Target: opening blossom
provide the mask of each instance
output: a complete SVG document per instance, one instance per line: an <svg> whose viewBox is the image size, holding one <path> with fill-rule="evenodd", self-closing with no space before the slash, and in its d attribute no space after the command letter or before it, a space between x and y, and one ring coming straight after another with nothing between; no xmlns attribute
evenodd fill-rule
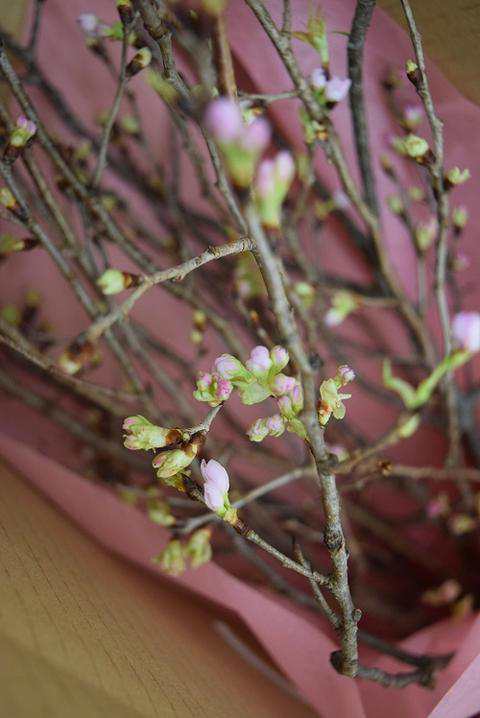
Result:
<svg viewBox="0 0 480 718"><path fill-rule="evenodd" d="M197 388L193 396L199 401L207 402L210 406L215 407L227 400L230 396L233 389L232 383L227 379L223 378L217 373L200 372L197 378Z"/></svg>
<svg viewBox="0 0 480 718"><path fill-rule="evenodd" d="M473 353L480 350L480 313L465 311L455 315L452 324L452 334L456 343L463 349Z"/></svg>
<svg viewBox="0 0 480 718"><path fill-rule="evenodd" d="M346 413L346 408L343 402L347 399L352 398L350 394L339 393L339 389L354 380L355 376L355 372L347 365L341 365L337 370L335 377L323 381L320 386L320 400L318 406L318 415L320 424L325 427L332 415L338 420L343 419Z"/></svg>
<svg viewBox="0 0 480 718"><path fill-rule="evenodd" d="M258 212L262 223L269 228L278 228L281 224L281 208L295 175L295 164L292 156L287 150L278 153L274 159L267 159L260 164L255 182L255 192Z"/></svg>
<svg viewBox="0 0 480 718"><path fill-rule="evenodd" d="M345 78L333 77L331 80L327 81L325 88L325 96L328 102L338 103L346 97L350 89L351 81L349 78Z"/></svg>
<svg viewBox="0 0 480 718"><path fill-rule="evenodd" d="M259 157L269 144L271 136L270 124L262 117L253 118L250 123L245 123L239 105L228 97L219 97L209 104L205 114L205 124L208 130L217 143L221 151L233 182L239 187L246 188L251 185Z"/></svg>
<svg viewBox="0 0 480 718"><path fill-rule="evenodd" d="M19 148L24 147L35 134L37 130L36 124L32 121L27 119L25 116L21 115L17 119L15 127L10 136L9 143L12 147Z"/></svg>
<svg viewBox="0 0 480 718"><path fill-rule="evenodd" d="M342 78L335 76L329 80L323 68L315 68L310 76L310 82L317 95L319 100L323 100L327 102L336 104L344 99L350 90L351 82L350 78Z"/></svg>
<svg viewBox="0 0 480 718"><path fill-rule="evenodd" d="M92 39L97 39L102 37L107 26L93 13L81 13L77 19L79 26L86 37Z"/></svg>
<svg viewBox="0 0 480 718"><path fill-rule="evenodd" d="M201 466L201 471L204 482L204 500L209 509L225 520L234 523L236 516L235 510L231 507L228 495L229 487L229 477L227 471L216 459L211 459L207 462L202 459Z"/></svg>

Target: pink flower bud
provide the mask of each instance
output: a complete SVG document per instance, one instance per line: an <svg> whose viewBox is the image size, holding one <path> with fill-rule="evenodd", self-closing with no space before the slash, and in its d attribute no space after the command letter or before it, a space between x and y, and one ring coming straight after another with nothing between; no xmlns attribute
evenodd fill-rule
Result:
<svg viewBox="0 0 480 718"><path fill-rule="evenodd" d="M34 135L37 129L36 124L32 121L27 119L25 116L22 115L17 118L16 124L17 128L22 130L31 137Z"/></svg>
<svg viewBox="0 0 480 718"><path fill-rule="evenodd" d="M452 334L455 341L461 348L471 352L476 352L480 350L480 314L477 312L471 312L466 311L458 313L454 318L452 325Z"/></svg>
<svg viewBox="0 0 480 718"><path fill-rule="evenodd" d="M267 437L269 432L265 419L257 419L249 428L247 431L247 435L252 442L260 442Z"/></svg>
<svg viewBox="0 0 480 718"><path fill-rule="evenodd" d="M310 76L310 80L313 87L318 90L325 88L327 80L324 70L321 68L317 68L312 71Z"/></svg>
<svg viewBox="0 0 480 718"><path fill-rule="evenodd" d="M240 110L237 104L231 99L225 97L221 97L212 101L208 106L205 116L205 125L214 138L219 142L227 143L232 142L239 138L244 127Z"/></svg>
<svg viewBox="0 0 480 718"><path fill-rule="evenodd" d="M294 411L291 397L287 395L284 395L278 398L278 405L282 414L283 415L290 418L294 416L295 412Z"/></svg>
<svg viewBox="0 0 480 718"><path fill-rule="evenodd" d="M100 32L101 25L99 18L95 14L91 13L83 13L78 16L77 21L81 29L87 37L98 37Z"/></svg>
<svg viewBox="0 0 480 718"><path fill-rule="evenodd" d="M240 361L231 355L227 354L223 354L215 360L214 364L216 373L223 379L232 379L242 375L246 371Z"/></svg>
<svg viewBox="0 0 480 718"><path fill-rule="evenodd" d="M256 119L243 129L241 140L241 146L248 151L249 151L259 154L264 151L270 142L271 134L271 130L270 125L266 119L260 117Z"/></svg>
<svg viewBox="0 0 480 718"><path fill-rule="evenodd" d="M273 380L271 384L272 392L277 396L282 396L291 392L294 388L296 384L295 378L279 373Z"/></svg>
<svg viewBox="0 0 480 718"><path fill-rule="evenodd" d="M275 158L275 170L277 179L282 183L290 185L295 174L295 164L291 153L287 151L280 151Z"/></svg>
<svg viewBox="0 0 480 718"><path fill-rule="evenodd" d="M275 165L273 160L266 159L259 166L256 182L256 189L260 197L267 197L275 191Z"/></svg>
<svg viewBox="0 0 480 718"><path fill-rule="evenodd" d="M201 466L201 472L204 479L204 498L206 504L210 510L216 512L220 510L225 506L226 500L228 501L229 479L227 471L220 463L213 459L207 462L202 459Z"/></svg>
<svg viewBox="0 0 480 718"><path fill-rule="evenodd" d="M303 395L303 390L301 384L295 379L295 385L291 391L290 395L291 397L292 407L297 414L303 407L304 400Z"/></svg>
<svg viewBox="0 0 480 718"><path fill-rule="evenodd" d="M264 374L269 371L272 364L269 351L265 346L260 345L251 350L249 361L247 359L246 366L249 371L256 375Z"/></svg>
<svg viewBox="0 0 480 718"><path fill-rule="evenodd" d="M450 511L450 502L447 493L440 493L439 495L435 496L429 500L426 507L426 511L427 515L430 519L435 519L447 515Z"/></svg>
<svg viewBox="0 0 480 718"><path fill-rule="evenodd" d="M288 364L289 360L289 355L287 351L284 347L277 345L270 350L270 355L275 369L280 370L284 368Z"/></svg>
<svg viewBox="0 0 480 718"><path fill-rule="evenodd" d="M212 374L205 372L199 372L197 379L197 385L200 390L204 391L208 390L212 382Z"/></svg>
<svg viewBox="0 0 480 718"><path fill-rule="evenodd" d="M347 95L349 91L351 83L351 80L348 78L343 79L338 77L334 77L326 83L325 94L327 100L331 102L339 102L344 99Z"/></svg>
<svg viewBox="0 0 480 718"><path fill-rule="evenodd" d="M350 201L348 197L343 190L336 190L333 195L333 200L336 208L342 210L347 210L350 206Z"/></svg>
<svg viewBox="0 0 480 718"><path fill-rule="evenodd" d="M285 426L283 418L280 414L275 414L275 415L268 417L265 422L269 435L276 437L281 436L285 430Z"/></svg>
<svg viewBox="0 0 480 718"><path fill-rule="evenodd" d="M456 271L463 271L469 268L471 261L469 255L461 251L457 251L452 258L452 268Z"/></svg>
<svg viewBox="0 0 480 718"><path fill-rule="evenodd" d="M337 370L336 379L340 386L344 386L354 380L356 376L354 370L348 365L340 365Z"/></svg>
<svg viewBox="0 0 480 718"><path fill-rule="evenodd" d="M403 111L403 118L404 122L408 129L414 129L421 123L423 118L423 113L421 105L406 105Z"/></svg>
<svg viewBox="0 0 480 718"><path fill-rule="evenodd" d="M216 385L215 397L221 402L228 400L231 394L233 387L229 380L218 378L216 382L217 386Z"/></svg>

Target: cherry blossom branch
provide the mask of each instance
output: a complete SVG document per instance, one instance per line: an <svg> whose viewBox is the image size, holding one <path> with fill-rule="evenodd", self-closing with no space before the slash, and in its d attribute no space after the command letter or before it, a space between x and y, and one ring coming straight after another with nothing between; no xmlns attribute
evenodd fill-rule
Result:
<svg viewBox="0 0 480 718"><path fill-rule="evenodd" d="M116 322L127 317L134 306L147 290L154 286L171 280L182 281L189 273L213 260L250 250L252 246L251 239L245 238L222 245L209 247L205 252L174 267L158 271L150 275L143 275L141 283L124 302L109 314L101 318L86 330L86 337L93 342L97 341L101 335Z"/></svg>

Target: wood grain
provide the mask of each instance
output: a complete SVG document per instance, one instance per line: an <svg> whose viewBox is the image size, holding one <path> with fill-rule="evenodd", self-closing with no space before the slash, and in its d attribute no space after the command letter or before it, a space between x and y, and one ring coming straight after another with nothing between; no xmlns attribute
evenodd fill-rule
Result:
<svg viewBox="0 0 480 718"><path fill-rule="evenodd" d="M109 555L17 476L0 465L0 694L0 715L10 718L110 718L221 718L267 718L284 714L294 718L312 717L314 713L277 687L234 653L214 629L215 613L186 595Z"/></svg>

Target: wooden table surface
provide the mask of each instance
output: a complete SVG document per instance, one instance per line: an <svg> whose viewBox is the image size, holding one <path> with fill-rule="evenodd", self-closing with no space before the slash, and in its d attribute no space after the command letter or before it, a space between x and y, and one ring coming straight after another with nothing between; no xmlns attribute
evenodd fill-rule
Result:
<svg viewBox="0 0 480 718"><path fill-rule="evenodd" d="M216 613L188 595L109 554L81 531L17 475L0 464L0 707L0 716L7 718L160 718L272 718L281 714L294 718L312 718L313 712L261 674L232 649L215 629ZM233 622L233 631L238 635L241 630Z"/></svg>

